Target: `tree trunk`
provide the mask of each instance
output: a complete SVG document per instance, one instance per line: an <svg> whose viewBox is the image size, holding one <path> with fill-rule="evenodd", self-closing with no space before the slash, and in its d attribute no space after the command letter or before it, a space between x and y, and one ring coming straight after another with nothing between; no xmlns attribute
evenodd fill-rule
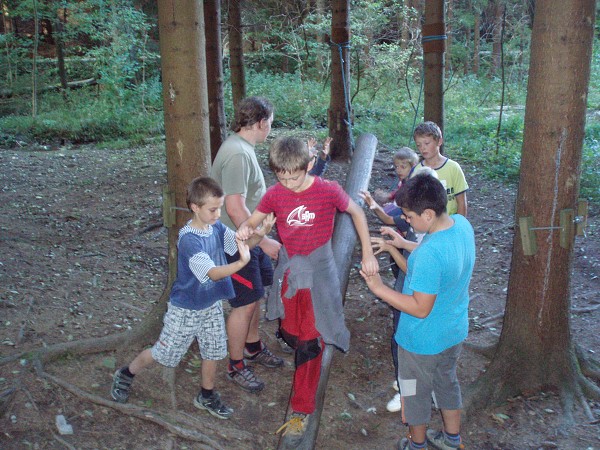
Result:
<svg viewBox="0 0 600 450"><path fill-rule="evenodd" d="M8 35L13 32L13 26L12 22L11 13L7 0L0 0L0 8L2 16L2 24L3 28L0 30L3 34Z"/></svg>
<svg viewBox="0 0 600 450"><path fill-rule="evenodd" d="M242 19L241 14L242 0L229 0L228 15L229 50L230 60L230 73L232 88L232 94L234 109L237 110L237 106L242 99L246 97L245 69L244 64Z"/></svg>
<svg viewBox="0 0 600 450"><path fill-rule="evenodd" d="M0 12L2 15L2 22L3 28L2 33L8 38L13 32L13 25L9 9L7 4L5 0L0 0ZM13 73L13 69L9 49L8 39L6 39L4 48L1 50L6 52L6 77L5 77L8 87L12 88L13 80L17 73ZM0 89L0 93L4 94L4 89Z"/></svg>
<svg viewBox="0 0 600 450"><path fill-rule="evenodd" d="M322 79L328 78L328 72L329 72L325 54L321 51L317 51L316 66L317 72L322 74ZM325 8L325 0L315 0L315 25L318 25L323 22L326 13ZM319 32L316 39L320 46L320 47L325 48L326 40L325 35Z"/></svg>
<svg viewBox="0 0 600 450"><path fill-rule="evenodd" d="M224 106L223 75L221 37L221 17L220 0L204 0L204 12L206 35L207 84L210 134L211 161L214 160L218 150L226 137L226 122Z"/></svg>
<svg viewBox="0 0 600 450"><path fill-rule="evenodd" d="M474 15L473 46L473 50L472 73L477 76L479 72L480 62L480 58L479 54L480 50L480 13L477 9Z"/></svg>
<svg viewBox="0 0 600 450"><path fill-rule="evenodd" d="M494 23L492 33L493 44L492 45L492 58L489 76L492 77L496 75L501 63L501 55L502 19L505 6L501 0L495 0L494 19Z"/></svg>
<svg viewBox="0 0 600 450"><path fill-rule="evenodd" d="M37 76L37 59L38 55L39 35L39 24L38 9L37 0L33 0L33 8L34 30L34 39L32 59L32 72L31 70L32 78L32 117L35 119L37 116L38 107L37 106L38 83Z"/></svg>
<svg viewBox="0 0 600 450"><path fill-rule="evenodd" d="M453 0L447 0L446 27L446 34L447 36L445 52L445 73L449 76L453 69L452 62L451 54L452 46L452 31L453 9Z"/></svg>
<svg viewBox="0 0 600 450"><path fill-rule="evenodd" d="M465 52L464 58L462 61L463 76L467 76L470 72L472 61L472 56L469 55L469 52ZM469 24L465 23L465 30L464 41L467 48L472 38L472 30ZM470 1L469 3L469 9L472 9Z"/></svg>
<svg viewBox="0 0 600 450"><path fill-rule="evenodd" d="M400 9L401 18L400 41L400 48L405 51L408 47L410 36L410 29L409 14L413 15L409 11L411 4L410 0L401 0Z"/></svg>
<svg viewBox="0 0 600 450"><path fill-rule="evenodd" d="M186 208L186 187L194 177L209 174L210 158L204 27L203 9L199 0L159 0L158 6L159 35L166 144L167 174L168 182L167 193L171 195L176 207ZM179 230L191 216L188 212L175 209L166 212L173 212L175 220L168 229L168 256L169 270L167 284L160 299L138 327L139 331L131 336L132 341L154 340L160 330L171 286L175 278L177 266L177 250L176 245ZM123 345L131 345L131 341L126 341Z"/></svg>
<svg viewBox="0 0 600 450"><path fill-rule="evenodd" d="M64 30L63 21L66 17L66 7L63 10L63 18L62 20L60 16L56 18L56 49L58 72L61 88L62 94L65 100L67 99L68 95L68 83L66 73L64 55L64 43L63 34Z"/></svg>
<svg viewBox="0 0 600 450"><path fill-rule="evenodd" d="M353 149L352 128L352 112L350 102L350 25L349 20L350 0L332 0L331 50L332 68L330 106L328 112L328 122L329 134L332 138L331 153L332 158L346 160L350 159Z"/></svg>
<svg viewBox="0 0 600 450"><path fill-rule="evenodd" d="M444 127L444 112L443 89L445 57L444 55L445 47L445 41L440 37L445 36L444 9L444 0L427 0L425 3L425 14L422 35L424 40L423 47L424 73L424 120L436 122L443 133ZM433 39L427 42L427 38Z"/></svg>
<svg viewBox="0 0 600 450"><path fill-rule="evenodd" d="M581 158L595 17L595 0L578 0L567 2L537 2L533 29L520 178L516 209L517 227L521 217L532 217L533 227L559 227L562 210L576 209L581 171ZM519 232L515 238L504 323L497 351L487 371L478 381L466 401L472 408L505 401L507 397L549 388L559 388L565 401L564 417L570 420L573 400L581 396L582 391L589 391L590 384L581 374L572 343L570 327L570 279L574 239L571 234L561 246L560 229L532 230L538 251L529 256L525 254Z"/></svg>

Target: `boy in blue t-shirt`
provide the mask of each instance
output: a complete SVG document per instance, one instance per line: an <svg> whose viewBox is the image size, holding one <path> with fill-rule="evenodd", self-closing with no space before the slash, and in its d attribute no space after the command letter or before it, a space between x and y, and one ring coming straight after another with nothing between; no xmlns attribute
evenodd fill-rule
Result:
<svg viewBox="0 0 600 450"><path fill-rule="evenodd" d="M401 439L399 448L412 450L427 448L427 443L438 449L449 449L460 448L460 427L462 400L460 388L456 374L457 360L464 340L468 332L468 291L475 260L475 246L473 227L461 214L448 215L446 211L447 197L446 190L440 181L427 174L417 174L400 187L397 198L407 220L417 233L426 233L420 245L413 250L407 262L407 272L402 294L384 285L379 274L371 276L361 273L371 291L382 300L402 312L395 336L398 346L400 364L398 381L403 404L403 420L410 426L410 438ZM441 409L444 428L440 433L426 428L430 419L432 395L437 407Z"/></svg>
<svg viewBox="0 0 600 450"><path fill-rule="evenodd" d="M178 248L178 266L177 277L172 287L167 311L164 317L164 324L159 338L153 347L140 352L129 365L117 370L114 375L111 395L114 400L121 403L127 402L134 376L156 361L167 367L175 367L186 353L193 340L197 339L202 360L201 372L202 376L201 391L194 399L194 405L221 419L229 419L234 411L223 403L218 392L214 390L217 362L227 356L227 341L223 311L221 300L235 297L230 276L245 266L250 260L249 248L257 244L270 229L274 222L274 217L266 218L262 228L247 242L236 239L235 232L218 221L224 202L224 193L218 183L209 177L200 177L193 180L188 187L186 201L194 217L179 231ZM233 255L239 251L239 259L228 264L225 254Z"/></svg>

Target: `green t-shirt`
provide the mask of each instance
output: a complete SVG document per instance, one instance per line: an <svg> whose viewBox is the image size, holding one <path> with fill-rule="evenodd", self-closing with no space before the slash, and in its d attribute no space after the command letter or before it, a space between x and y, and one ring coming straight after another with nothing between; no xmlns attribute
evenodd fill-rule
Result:
<svg viewBox="0 0 600 450"><path fill-rule="evenodd" d="M211 175L222 187L225 195L241 194L245 199L246 206L251 214L266 191L265 180L252 145L235 132L223 142L212 165ZM225 206L222 210L221 221L234 230L237 228L228 215Z"/></svg>

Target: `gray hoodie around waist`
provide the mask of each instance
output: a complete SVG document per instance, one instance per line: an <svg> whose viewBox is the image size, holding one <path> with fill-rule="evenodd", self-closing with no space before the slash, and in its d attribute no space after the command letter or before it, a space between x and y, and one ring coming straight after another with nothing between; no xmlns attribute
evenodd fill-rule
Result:
<svg viewBox="0 0 600 450"><path fill-rule="evenodd" d="M338 271L336 267L330 240L325 244L306 256L296 255L289 259L284 247L279 251L278 263L274 273L274 284L269 294L266 304L267 311L266 316L269 321L285 317L282 296L284 302L293 297L298 289L310 289L315 318L315 324L325 343L334 345L345 352L349 349L350 339L350 333L345 324L341 291ZM281 292L284 275L289 268L289 273L287 281L288 287L285 293Z"/></svg>

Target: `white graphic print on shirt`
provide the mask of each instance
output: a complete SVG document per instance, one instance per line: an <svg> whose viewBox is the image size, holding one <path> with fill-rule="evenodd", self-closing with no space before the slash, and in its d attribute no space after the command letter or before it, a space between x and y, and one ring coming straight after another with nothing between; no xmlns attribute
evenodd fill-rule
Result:
<svg viewBox="0 0 600 450"><path fill-rule="evenodd" d="M293 227L313 226L313 223L311 223L316 217L315 213L308 212L305 206L301 205L291 211L287 218L287 222L288 226Z"/></svg>

